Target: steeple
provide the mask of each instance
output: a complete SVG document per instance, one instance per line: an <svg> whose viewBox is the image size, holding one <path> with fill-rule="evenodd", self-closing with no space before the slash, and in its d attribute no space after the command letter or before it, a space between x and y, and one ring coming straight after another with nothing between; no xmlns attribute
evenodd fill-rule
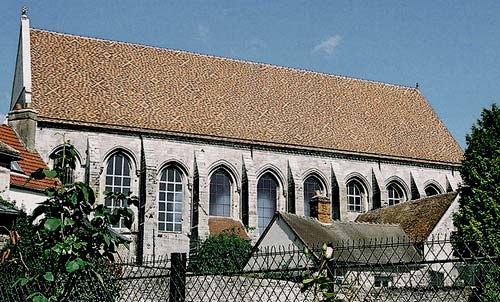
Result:
<svg viewBox="0 0 500 302"><path fill-rule="evenodd" d="M37 112L31 108L32 87L31 76L31 61L30 38L30 32L29 19L27 15L27 8L23 7L21 13L21 26L18 45L18 49L13 83L10 110L8 114L8 123L15 131L28 151L35 151L35 141L37 121Z"/></svg>
<svg viewBox="0 0 500 302"><path fill-rule="evenodd" d="M29 19L27 15L27 7L23 6L21 13L21 25L18 45L18 49L16 62L12 92L10 109L13 110L17 103L23 108L30 108L32 91L31 86L31 63L30 40L30 30Z"/></svg>

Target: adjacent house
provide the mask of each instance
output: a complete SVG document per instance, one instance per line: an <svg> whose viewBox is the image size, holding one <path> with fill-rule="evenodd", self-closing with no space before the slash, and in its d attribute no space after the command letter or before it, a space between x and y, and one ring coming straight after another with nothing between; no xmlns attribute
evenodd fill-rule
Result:
<svg viewBox="0 0 500 302"><path fill-rule="evenodd" d="M329 218L347 222L370 210L457 189L461 180L458 169L462 154L461 149L418 89L390 84L162 48L100 39L31 28L27 16L23 13L10 110L8 120L28 150L37 150L46 164L51 165L50 155L61 151L65 143L72 143L77 150L78 166L67 179L85 181L97 192L99 201L111 208L120 206L102 196L102 191L132 192L140 197L140 207L134 210L137 218L131 233L137 243L136 255L142 255L189 251L189 240L207 238L213 231L211 226L240 224L248 227L248 236L256 241L278 211L311 217L310 199L318 189L331 203ZM116 231L128 233L124 228L118 227Z"/></svg>
<svg viewBox="0 0 500 302"><path fill-rule="evenodd" d="M48 168L44 161L33 148L30 152L24 145L13 128L7 125L0 125L0 158L1 162L0 167L0 194L2 198L8 201L13 202L18 209L22 209L29 213L37 206L37 203L44 201L46 197L43 192L45 189L54 185L54 180L47 179L41 180L32 179L28 182L30 175L39 168Z"/></svg>
<svg viewBox="0 0 500 302"><path fill-rule="evenodd" d="M254 247L254 255L247 264L245 269L250 271L255 268L266 270L277 270L283 266L300 276L309 268L317 266L322 252L321 245L326 244L333 246L333 259L330 263L329 274L341 288L336 291L342 293L348 288L361 287L368 289L375 287L405 286L406 282L421 269L422 254L412 245L400 226L396 224L377 224L335 221L328 223L322 222L315 218L300 216L278 211ZM302 251L307 247L313 257L307 257Z"/></svg>
<svg viewBox="0 0 500 302"><path fill-rule="evenodd" d="M454 264L450 260L443 264L437 260L449 260L453 255L453 247L450 241L450 237L454 229L452 217L455 212L458 211L460 195L456 192L436 195L370 211L359 216L356 220L357 222L374 223L388 223L400 225L413 242L417 242L425 260L434 261L438 263L432 265L430 273L431 279L436 281L438 286L455 284L459 274Z"/></svg>

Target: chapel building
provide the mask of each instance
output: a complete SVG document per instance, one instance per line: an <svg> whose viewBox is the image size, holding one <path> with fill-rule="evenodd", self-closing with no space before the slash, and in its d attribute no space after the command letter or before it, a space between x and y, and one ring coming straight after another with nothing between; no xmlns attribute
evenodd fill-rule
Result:
<svg viewBox="0 0 500 302"><path fill-rule="evenodd" d="M458 170L463 152L418 89L371 81L141 45L85 37L31 28L27 16L23 13L8 123L28 149L36 149L48 165L54 165L49 156L62 150L65 143L74 144L78 154L78 168L67 172L62 183L77 180L89 183L97 193L99 200L111 209L120 205L103 197L103 191L130 192L140 197L141 207L135 208L136 218L131 234L119 224L115 229L131 236L137 244L134 252L138 255L155 255L188 250L190 239L202 239L233 226L245 226L249 238L256 240L278 210L305 216L315 215L309 200L318 192L330 200L331 220L354 221L359 214L378 208L428 196L457 190L461 180Z"/></svg>

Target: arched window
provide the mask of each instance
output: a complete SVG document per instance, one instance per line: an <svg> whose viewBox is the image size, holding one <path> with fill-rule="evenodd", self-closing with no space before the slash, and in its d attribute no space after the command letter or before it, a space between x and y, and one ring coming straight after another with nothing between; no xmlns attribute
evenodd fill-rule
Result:
<svg viewBox="0 0 500 302"><path fill-rule="evenodd" d="M182 232L182 213L184 196L183 191L182 173L176 168L171 166L164 169L161 174L159 184L158 211L158 230L161 232L165 231L168 232Z"/></svg>
<svg viewBox="0 0 500 302"><path fill-rule="evenodd" d="M264 231L276 211L277 205L278 183L275 177L270 173L266 173L259 179L257 187L257 198L258 220L258 226L260 234Z"/></svg>
<svg viewBox="0 0 500 302"><path fill-rule="evenodd" d="M404 192L400 185L397 185L399 184L393 182L389 184L387 188L388 196L388 205L391 206L406 201L406 197Z"/></svg>
<svg viewBox="0 0 500 302"><path fill-rule="evenodd" d="M316 191L320 191L324 190L320 182L317 177L313 176L309 176L304 182L303 188L304 198L304 216L310 217L309 216L311 215L310 206L310 202L312 197L316 195Z"/></svg>
<svg viewBox="0 0 500 302"><path fill-rule="evenodd" d="M105 191L117 193L122 193L126 195L131 191L131 168L130 161L127 156L122 153L117 153L112 155L108 161L106 170ZM121 202L110 198L105 198L105 205L111 212L115 208L123 207L127 207L126 201ZM122 219L118 224L112 226L115 227L119 227L120 228L125 227Z"/></svg>
<svg viewBox="0 0 500 302"><path fill-rule="evenodd" d="M425 189L426 196L431 196L441 194L441 192L439 188L433 184L430 184L426 186Z"/></svg>
<svg viewBox="0 0 500 302"><path fill-rule="evenodd" d="M218 216L224 216L229 217L231 213L231 188L232 186L231 179L227 172L223 169L219 169L213 173L211 177L210 184L209 209L209 215Z"/></svg>
<svg viewBox="0 0 500 302"><path fill-rule="evenodd" d="M351 180L347 183L347 210L350 212L358 212L356 213L362 212L362 206L364 198L366 195L364 188L358 180L355 179Z"/></svg>
<svg viewBox="0 0 500 302"><path fill-rule="evenodd" d="M77 161L76 156L76 152L72 146L63 146L50 156L53 161L53 170L59 169L62 171L62 175L59 175L59 179L63 185L75 182L75 171L74 167L75 167ZM74 161L70 163L70 159ZM73 154L68 154L71 152Z"/></svg>

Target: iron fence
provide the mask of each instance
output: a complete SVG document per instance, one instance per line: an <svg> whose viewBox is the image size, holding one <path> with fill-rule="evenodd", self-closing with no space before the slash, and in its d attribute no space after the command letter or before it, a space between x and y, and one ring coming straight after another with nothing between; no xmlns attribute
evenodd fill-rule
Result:
<svg viewBox="0 0 500 302"><path fill-rule="evenodd" d="M255 250L243 263L239 269L203 272L196 257L189 257L185 254L173 254L167 258L144 258L139 266L136 261L115 263L113 272L101 282L88 274L83 274L73 288L69 301L142 301L146 302L165 301L194 301L317 301L321 294L313 289L302 292L301 285L304 277L315 272L322 252L321 247L312 248L307 256L299 246L285 247L268 247ZM500 301L500 271L499 258L488 253L478 253L476 243L472 254L466 243L461 251L454 249L451 240L437 240L415 243L402 240L339 243L334 246L334 255L326 267L325 275L332 280L330 290L335 293L337 301L399 301ZM13 290L8 290L13 282L5 276L0 276L0 298L4 301L25 301L28 289L18 286Z"/></svg>

